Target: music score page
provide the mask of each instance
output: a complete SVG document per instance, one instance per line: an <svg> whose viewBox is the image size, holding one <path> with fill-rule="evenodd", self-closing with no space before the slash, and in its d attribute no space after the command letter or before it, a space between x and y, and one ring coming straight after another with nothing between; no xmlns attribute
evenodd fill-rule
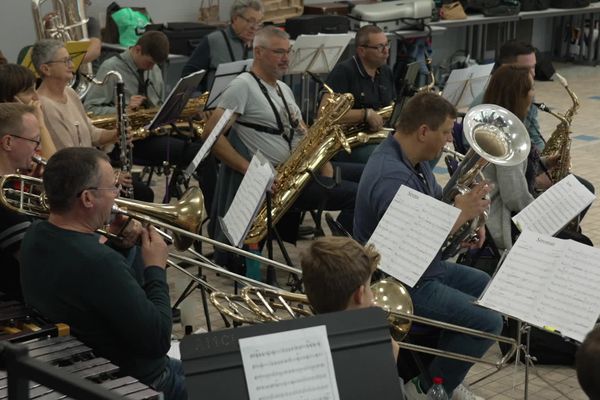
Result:
<svg viewBox="0 0 600 400"><path fill-rule="evenodd" d="M574 175L570 174L547 190L520 212L512 218L513 221L521 231L527 230L550 236L554 235L558 232L596 199L596 196L592 193L582 184L577 179Z"/></svg>
<svg viewBox="0 0 600 400"><path fill-rule="evenodd" d="M399 189L387 210L381 219L369 241L376 247L381 256L380 269L409 286L413 287L433 260L450 232L460 213L459 209L403 185Z"/></svg>
<svg viewBox="0 0 600 400"><path fill-rule="evenodd" d="M248 391L250 400L277 400L281 399L296 400L339 400L339 395L327 333L325 325L271 334L239 339L239 344Z"/></svg>
<svg viewBox="0 0 600 400"><path fill-rule="evenodd" d="M270 189L275 177L275 170L267 159L258 151L253 157L233 200L226 214L220 221L224 232L232 244L240 248L263 201L266 191Z"/></svg>
<svg viewBox="0 0 600 400"><path fill-rule="evenodd" d="M581 342L585 336L594 326L600 310L600 250L571 240L563 240L525 230L520 236L477 304L482 305L539 327L558 332L565 336Z"/></svg>

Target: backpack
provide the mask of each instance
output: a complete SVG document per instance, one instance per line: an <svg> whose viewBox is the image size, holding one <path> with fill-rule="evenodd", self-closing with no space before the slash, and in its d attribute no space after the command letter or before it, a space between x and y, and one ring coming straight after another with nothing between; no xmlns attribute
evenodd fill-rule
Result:
<svg viewBox="0 0 600 400"><path fill-rule="evenodd" d="M521 0L521 11L533 11L544 10L550 7L550 0Z"/></svg>

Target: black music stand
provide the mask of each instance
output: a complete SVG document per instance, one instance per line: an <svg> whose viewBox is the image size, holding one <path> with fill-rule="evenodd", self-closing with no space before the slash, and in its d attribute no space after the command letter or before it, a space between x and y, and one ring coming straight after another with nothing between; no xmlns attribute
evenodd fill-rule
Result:
<svg viewBox="0 0 600 400"><path fill-rule="evenodd" d="M321 325L326 325L340 398L346 400L362 400L366 399L395 400L402 398L402 391L393 356L389 328L385 312L379 308L372 308L319 315L315 316L188 336L184 337L180 345L183 367L185 372L187 389L191 399L204 397L209 392L211 400L249 399L239 346L239 339L249 337Z"/></svg>

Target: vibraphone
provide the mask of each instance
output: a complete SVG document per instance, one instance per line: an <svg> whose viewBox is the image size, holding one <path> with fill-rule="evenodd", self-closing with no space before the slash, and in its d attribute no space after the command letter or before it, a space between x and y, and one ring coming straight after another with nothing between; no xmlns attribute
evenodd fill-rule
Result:
<svg viewBox="0 0 600 400"><path fill-rule="evenodd" d="M30 309L17 302L0 302L0 341L18 342L27 347L29 357L55 366L66 374L73 374L96 383L127 399L147 400L160 399L162 395L132 377L118 377L119 367L104 358L95 357L91 349L74 337L69 335L68 326L61 324L53 325ZM34 382L30 382L30 399L43 400L55 400L67 398L66 396ZM7 386L8 382L6 371L0 371L0 400L8 399Z"/></svg>

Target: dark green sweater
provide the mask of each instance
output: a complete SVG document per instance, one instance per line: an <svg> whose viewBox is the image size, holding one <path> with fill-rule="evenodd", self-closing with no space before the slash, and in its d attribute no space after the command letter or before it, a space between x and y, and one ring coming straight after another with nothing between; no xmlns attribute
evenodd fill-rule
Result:
<svg viewBox="0 0 600 400"><path fill-rule="evenodd" d="M144 270L145 286L141 287L136 280L133 272L126 262L124 257L108 246L99 244L97 235L64 230L46 221L40 221L30 227L23 241L21 249L21 280L25 301L53 321L70 324L72 334L92 348L97 356L105 357L121 367L121 373L135 377L148 385L161 374L168 360L166 354L169 349L172 324L169 294L165 271L155 265Z"/></svg>

